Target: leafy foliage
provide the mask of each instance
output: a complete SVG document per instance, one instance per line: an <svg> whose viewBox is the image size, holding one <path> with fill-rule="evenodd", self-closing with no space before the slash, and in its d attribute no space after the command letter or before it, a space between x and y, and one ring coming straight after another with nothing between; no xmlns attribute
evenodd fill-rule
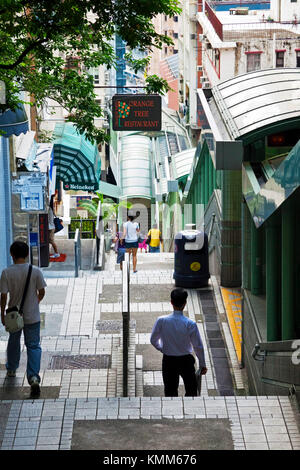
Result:
<svg viewBox="0 0 300 470"><path fill-rule="evenodd" d="M122 201L118 203L114 202L111 198L104 198L103 194L96 192L96 196L89 200L84 200L79 203L80 207L87 210L92 217L97 217L97 212L99 201L102 205L102 220L107 221L112 218L117 218L119 208L122 207L129 209L133 206L130 202Z"/></svg>
<svg viewBox="0 0 300 470"><path fill-rule="evenodd" d="M48 97L55 100L69 112L68 120L74 123L80 132L85 131L88 138L99 143L105 141L105 132L94 127L94 118L102 117L102 110L95 101L92 77L87 73L89 68L105 65L109 68L116 66L116 58L112 44L115 32L125 41L131 49L137 48L142 51L150 51L155 47L161 47L172 43L172 38L156 33L151 21L153 17L160 13L170 16L180 13L177 0L50 0L0 0L0 80L5 81L7 106L13 110L20 101L19 93L25 90L33 96L36 104L41 106ZM158 77L147 78L147 92L154 93L167 90L167 83ZM147 62L130 60L136 71L144 67ZM69 57L73 59L72 68L66 68L65 59Z"/></svg>

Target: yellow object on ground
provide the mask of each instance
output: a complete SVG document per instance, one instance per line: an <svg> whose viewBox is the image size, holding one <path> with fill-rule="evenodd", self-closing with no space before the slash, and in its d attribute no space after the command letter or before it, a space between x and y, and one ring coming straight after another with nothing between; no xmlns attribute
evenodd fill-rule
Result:
<svg viewBox="0 0 300 470"><path fill-rule="evenodd" d="M242 295L239 289L235 289L225 288L221 287L221 291L229 324L237 356L239 361L241 361L241 355L242 333L241 329L242 323Z"/></svg>

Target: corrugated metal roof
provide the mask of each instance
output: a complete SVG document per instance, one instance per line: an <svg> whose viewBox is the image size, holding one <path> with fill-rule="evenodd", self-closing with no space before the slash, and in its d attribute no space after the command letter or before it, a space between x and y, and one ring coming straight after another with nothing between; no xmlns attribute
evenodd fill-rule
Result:
<svg viewBox="0 0 300 470"><path fill-rule="evenodd" d="M283 121L291 118L300 116L300 69L268 69L244 74L224 82L212 88L212 92L228 131L234 139L236 139L255 130L275 122Z"/></svg>
<svg viewBox="0 0 300 470"><path fill-rule="evenodd" d="M178 179L189 174L192 164L196 149L197 148L192 148L181 152L180 152L176 154L172 157L174 164L174 169L176 173L176 179Z"/></svg>
<svg viewBox="0 0 300 470"><path fill-rule="evenodd" d="M131 197L152 198L152 182L151 159L150 147L151 141L149 137L138 134L130 134L122 137L121 159L120 166L122 193L122 197Z"/></svg>

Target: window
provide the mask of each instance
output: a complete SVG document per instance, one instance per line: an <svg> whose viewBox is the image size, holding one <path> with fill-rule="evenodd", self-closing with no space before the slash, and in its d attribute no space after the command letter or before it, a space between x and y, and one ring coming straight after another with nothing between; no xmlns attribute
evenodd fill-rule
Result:
<svg viewBox="0 0 300 470"><path fill-rule="evenodd" d="M79 59L77 57L69 56L66 58L65 67L67 69L78 69L79 67Z"/></svg>
<svg viewBox="0 0 300 470"><path fill-rule="evenodd" d="M174 16L173 20L174 18L174 22L178 22L178 16Z"/></svg>
<svg viewBox="0 0 300 470"><path fill-rule="evenodd" d="M291 3L297 3L297 0L291 0Z"/></svg>
<svg viewBox="0 0 300 470"><path fill-rule="evenodd" d="M284 51L276 51L276 68L283 67L284 67Z"/></svg>
<svg viewBox="0 0 300 470"><path fill-rule="evenodd" d="M88 74L92 75L94 82L95 86L96 85L100 83L99 78L99 69L95 67L91 67L93 68L88 69Z"/></svg>
<svg viewBox="0 0 300 470"><path fill-rule="evenodd" d="M261 53L259 52L257 53L247 53L247 72L251 72L253 71L260 70L261 68Z"/></svg>
<svg viewBox="0 0 300 470"><path fill-rule="evenodd" d="M296 67L300 67L300 50L297 50L296 53Z"/></svg>
<svg viewBox="0 0 300 470"><path fill-rule="evenodd" d="M178 33L177 32L173 32L173 37L177 39L178 37Z"/></svg>

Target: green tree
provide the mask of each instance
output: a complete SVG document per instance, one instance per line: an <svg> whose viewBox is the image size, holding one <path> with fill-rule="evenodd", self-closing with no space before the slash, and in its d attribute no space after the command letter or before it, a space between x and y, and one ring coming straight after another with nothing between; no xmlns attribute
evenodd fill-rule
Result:
<svg viewBox="0 0 300 470"><path fill-rule="evenodd" d="M35 103L41 107L47 98L53 99L69 112L68 120L74 123L78 130L85 133L90 140L100 143L106 139L106 132L94 126L94 118L103 116L103 112L95 100L92 77L88 73L89 68L105 65L109 68L116 66L116 57L111 43L116 33L132 48L149 52L155 47L161 48L165 44L172 44L172 38L156 33L151 20L159 13L172 16L180 12L177 0L53 0L0 0L0 79L6 84L6 107L14 109L20 101L19 93L24 90L34 97ZM146 93L163 92L169 90L166 81L158 77L150 77L146 79L147 84ZM146 65L144 61L136 62L131 62L137 69ZM66 68L66 58L72 58L72 67Z"/></svg>

